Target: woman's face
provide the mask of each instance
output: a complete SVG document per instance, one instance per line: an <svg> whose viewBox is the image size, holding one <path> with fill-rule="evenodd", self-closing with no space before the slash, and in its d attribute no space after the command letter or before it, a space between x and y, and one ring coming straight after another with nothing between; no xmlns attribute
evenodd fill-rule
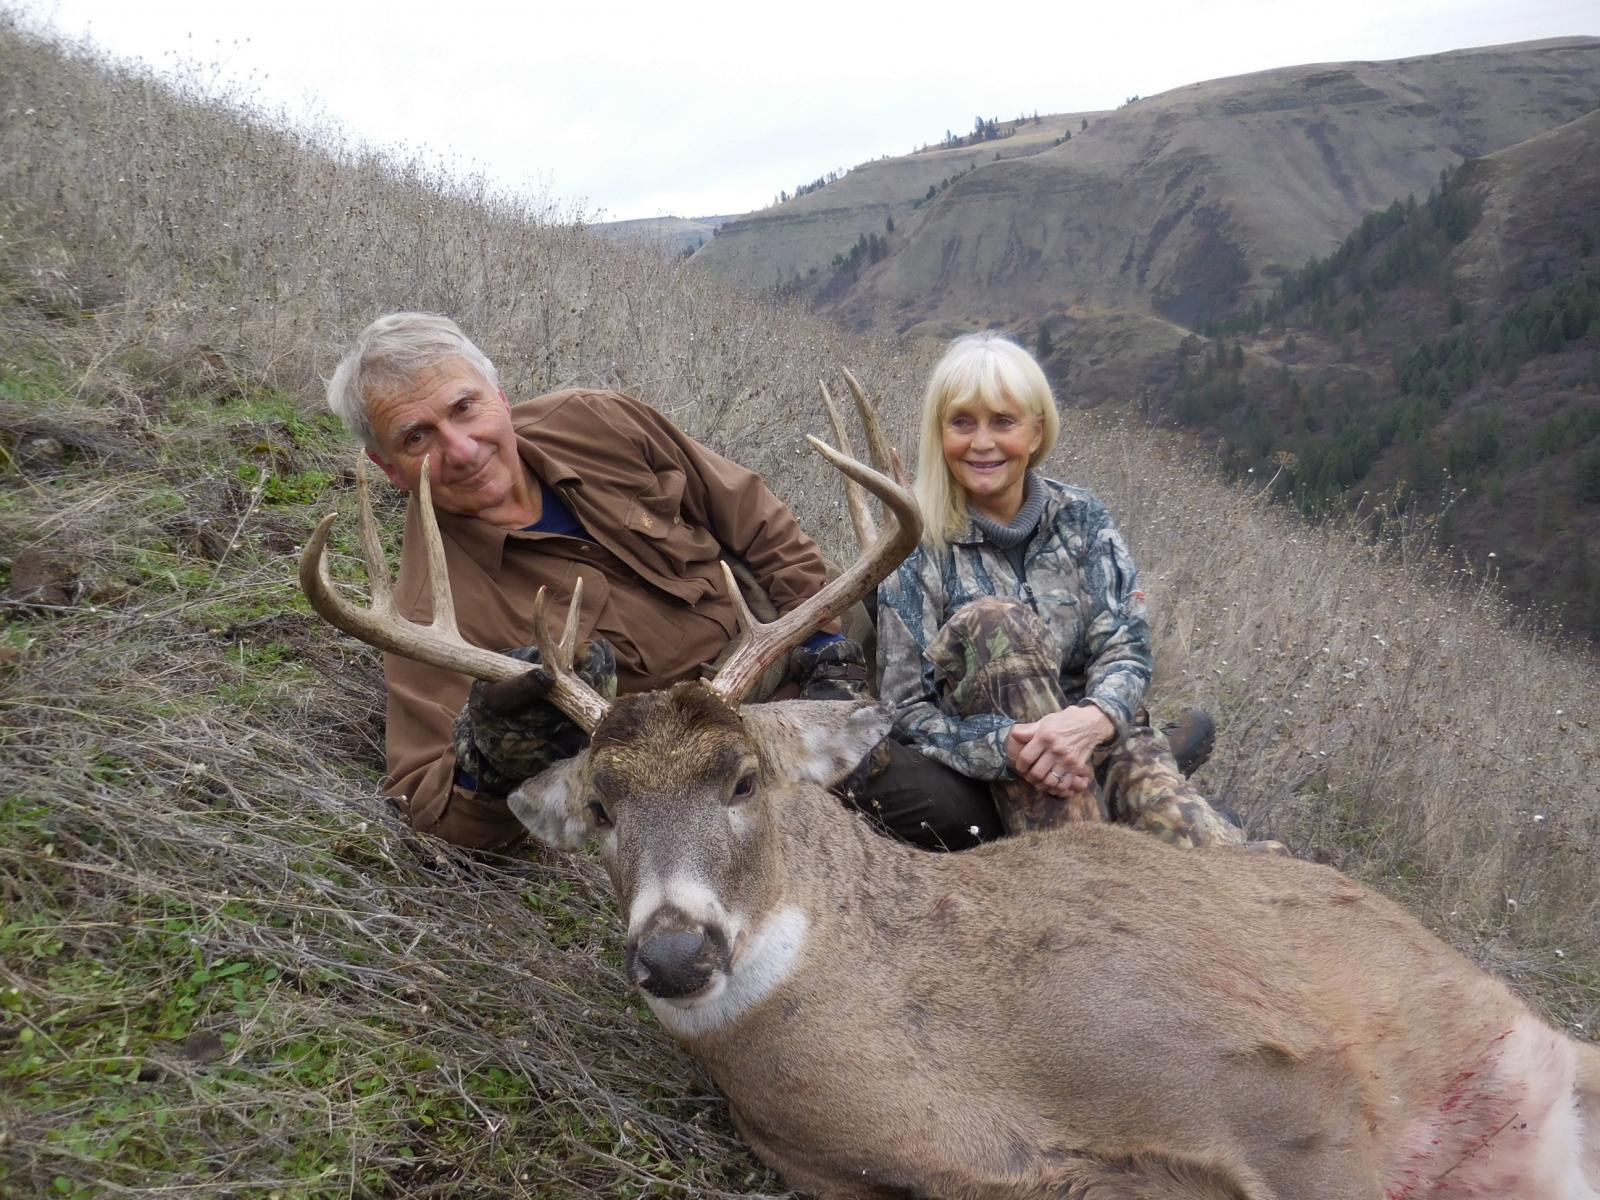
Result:
<svg viewBox="0 0 1600 1200"><path fill-rule="evenodd" d="M945 461L954 483L965 491L969 506L998 523L1009 524L1020 510L1025 494L1025 477L1031 455L1040 447L1043 433L1039 419L1025 415L1019 405L1005 396L992 404L951 407L942 421L942 444Z"/></svg>

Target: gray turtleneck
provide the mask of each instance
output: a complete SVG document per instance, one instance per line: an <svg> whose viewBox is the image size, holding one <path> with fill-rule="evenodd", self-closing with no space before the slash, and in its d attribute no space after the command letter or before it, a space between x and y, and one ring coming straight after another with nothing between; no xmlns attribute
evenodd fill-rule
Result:
<svg viewBox="0 0 1600 1200"><path fill-rule="evenodd" d="M1040 485L1036 472L1031 469L1026 473L1024 501L1017 514L1009 524L1002 525L973 510L972 520L986 541L1000 549L1005 553L1019 579L1024 577L1023 563L1027 547L1038 527L1045 505L1045 490Z"/></svg>

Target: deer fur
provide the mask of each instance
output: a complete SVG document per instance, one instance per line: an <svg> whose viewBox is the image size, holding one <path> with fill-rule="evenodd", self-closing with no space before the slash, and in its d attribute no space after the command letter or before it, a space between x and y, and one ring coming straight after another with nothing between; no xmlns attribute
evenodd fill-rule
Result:
<svg viewBox="0 0 1600 1200"><path fill-rule="evenodd" d="M1122 826L1073 825L950 855L928 854L882 838L827 791L889 728L877 705L796 701L734 709L696 683L616 701L582 754L521 785L510 804L535 836L569 851L596 834L628 929L629 967L662 1024L711 1071L744 1138L794 1186L829 1200L1467 1200L1596 1200L1600 1195L1600 1051L1545 1026L1502 984L1453 951L1397 906L1328 867L1230 849L1178 850ZM647 950L698 945L660 996Z"/></svg>

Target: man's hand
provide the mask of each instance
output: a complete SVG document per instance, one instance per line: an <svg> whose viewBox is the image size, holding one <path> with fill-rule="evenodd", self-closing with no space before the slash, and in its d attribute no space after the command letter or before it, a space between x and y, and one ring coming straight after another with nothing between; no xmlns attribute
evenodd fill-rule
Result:
<svg viewBox="0 0 1600 1200"><path fill-rule="evenodd" d="M1016 774L1047 793L1063 797L1087 790L1093 779L1092 756L1094 749L1115 737L1115 727L1099 708L1089 705L1068 707L1034 722L1014 724L1007 740L1007 757Z"/></svg>
<svg viewBox="0 0 1600 1200"><path fill-rule="evenodd" d="M455 725L454 740L459 770L471 777L478 791L501 795L559 759L570 757L586 745L589 737L570 718L545 700L554 682L548 671L538 668L539 651L533 646L506 651L511 656L536 665L534 670L499 683L475 682ZM604 696L616 695L615 654L606 639L597 638L578 647L574 657L575 672Z"/></svg>

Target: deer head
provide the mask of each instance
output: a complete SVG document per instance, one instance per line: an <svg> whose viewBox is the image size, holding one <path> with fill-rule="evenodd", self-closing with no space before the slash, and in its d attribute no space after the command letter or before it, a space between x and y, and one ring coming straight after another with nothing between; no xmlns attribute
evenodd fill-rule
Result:
<svg viewBox="0 0 1600 1200"><path fill-rule="evenodd" d="M548 699L592 735L589 748L522 783L509 798L512 809L536 838L553 848L571 851L597 836L626 923L629 976L657 1000L693 1004L723 987L746 942L782 890L781 858L773 845L771 809L791 786L828 785L845 776L889 730L890 714L871 703L794 701L741 708L740 701L767 667L875 587L914 547L922 528L915 503L903 487L812 437L811 445L846 476L882 498L891 519L853 564L803 605L767 624L753 619L726 567L726 585L739 617L740 638L716 678L606 702L573 671L579 597L574 595L561 639L552 637L544 591L535 598L533 617L541 667L466 644L457 630L425 463L418 492L436 615L426 627L398 615L371 515L365 471L358 471L361 527L374 600L367 610L350 603L332 585L325 560L333 515L320 522L301 559L301 583L316 610L332 624L381 649L496 682L538 669L552 678Z"/></svg>

